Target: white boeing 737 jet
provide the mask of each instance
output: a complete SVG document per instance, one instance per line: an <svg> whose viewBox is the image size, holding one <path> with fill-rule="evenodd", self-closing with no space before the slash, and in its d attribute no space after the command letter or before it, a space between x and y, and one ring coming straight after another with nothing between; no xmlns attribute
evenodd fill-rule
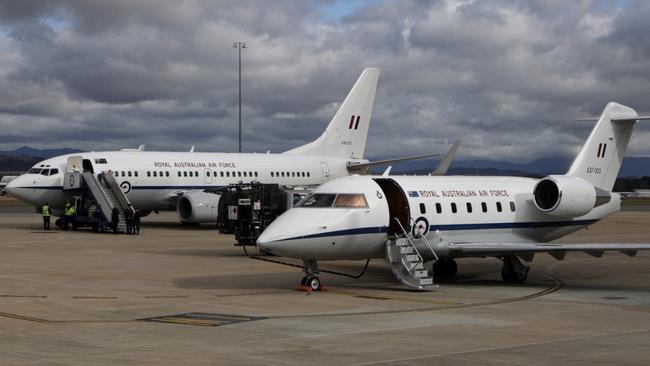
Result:
<svg viewBox="0 0 650 366"><path fill-rule="evenodd" d="M6 189L12 196L38 207L47 201L55 214L60 214L68 197L63 189L64 172L76 169L97 174L110 171L134 207L140 208L145 213L156 210L176 210L180 221L186 223L216 222L219 195L205 193L204 189L214 189L233 183L253 181L295 186L316 186L328 180L358 172L364 172L372 165L437 155L433 154L374 162L363 159L379 73L378 68L366 68L363 72L321 136L313 142L279 154L237 153L206 153L184 152L150 152L143 149L101 152L91 152L59 156L40 162L25 174L17 178L7 185Z"/></svg>
<svg viewBox="0 0 650 366"><path fill-rule="evenodd" d="M638 116L633 109L614 103L608 103L586 143L565 175L553 175L540 179L517 177L451 176L355 176L339 178L321 185L295 207L277 218L260 236L257 242L259 249L281 256L303 259L306 273L303 284L315 289L320 289L317 260L344 260L385 258L395 276L405 285L420 289L435 286L432 274L423 267L424 262L432 261L432 273L437 276L451 278L456 274L457 266L454 259L464 257L498 257L503 261L502 278L508 282L524 282L529 269L520 260L531 262L535 253L545 252L560 260L570 251L583 251L599 258L606 251L618 251L633 257L638 250L650 250L650 244L596 243L555 244L547 243L592 224L621 209L620 194L611 192L636 121L650 118Z"/></svg>

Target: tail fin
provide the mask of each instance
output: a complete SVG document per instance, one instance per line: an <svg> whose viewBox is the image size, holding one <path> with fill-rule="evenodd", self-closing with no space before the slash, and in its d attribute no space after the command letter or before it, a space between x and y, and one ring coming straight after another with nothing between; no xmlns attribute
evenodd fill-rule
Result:
<svg viewBox="0 0 650 366"><path fill-rule="evenodd" d="M610 101L606 106L591 134L567 173L568 176L579 177L591 182L594 186L611 192L620 169L631 135L638 114L633 109Z"/></svg>
<svg viewBox="0 0 650 366"><path fill-rule="evenodd" d="M354 158L361 159L364 155L373 106L379 72L379 68L366 68L357 81L322 135L314 141L286 152L290 154L313 155L329 156L345 158Z"/></svg>

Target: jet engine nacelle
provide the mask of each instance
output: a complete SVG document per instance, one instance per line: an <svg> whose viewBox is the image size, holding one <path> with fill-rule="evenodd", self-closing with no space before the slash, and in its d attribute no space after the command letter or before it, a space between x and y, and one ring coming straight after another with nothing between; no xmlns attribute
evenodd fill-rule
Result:
<svg viewBox="0 0 650 366"><path fill-rule="evenodd" d="M218 205L220 197L219 195L202 192L189 192L178 198L177 205L177 214L182 223L199 223L216 222L218 214Z"/></svg>
<svg viewBox="0 0 650 366"><path fill-rule="evenodd" d="M585 215L596 206L597 194L596 188L589 182L581 178L575 177L559 176L551 175L540 180L536 185L533 192L535 206L541 211L557 217L575 217Z"/></svg>

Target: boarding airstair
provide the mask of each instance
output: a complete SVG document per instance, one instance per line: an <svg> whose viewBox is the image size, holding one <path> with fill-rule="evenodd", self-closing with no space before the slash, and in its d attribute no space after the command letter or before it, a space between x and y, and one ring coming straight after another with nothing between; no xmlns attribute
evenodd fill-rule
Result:
<svg viewBox="0 0 650 366"><path fill-rule="evenodd" d="M126 225L124 213L126 208L130 205L128 198L123 192L112 174L108 173L101 173L97 175L89 171L85 172L70 172L66 173L65 178L64 191L83 191L87 190L88 195L81 196L89 196L94 204L92 205L94 213L99 213L103 219L102 223L111 223L112 211L115 206L118 210L119 214L118 232L126 232ZM83 220L83 212L79 212L78 220ZM97 216L90 212L89 216Z"/></svg>
<svg viewBox="0 0 650 366"><path fill-rule="evenodd" d="M420 243L420 248L425 248L433 254L434 260L438 259L436 254L431 245L424 235L413 235L406 230L398 218L395 218L402 232L400 235L390 235L386 242L386 259L395 277L404 285L413 288L421 290L429 290L439 287L434 281L433 277L424 266L424 259L417 247L417 243Z"/></svg>

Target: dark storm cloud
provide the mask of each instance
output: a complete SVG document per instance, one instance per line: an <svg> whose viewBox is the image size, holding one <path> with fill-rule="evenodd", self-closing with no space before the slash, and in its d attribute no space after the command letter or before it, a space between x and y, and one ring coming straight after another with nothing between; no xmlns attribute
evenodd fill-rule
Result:
<svg viewBox="0 0 650 366"><path fill-rule="evenodd" d="M150 149L183 150L197 144L197 151L234 151L237 143L237 60L232 41L245 41L250 48L243 50L244 146L247 151L284 151L318 137L365 65L382 68L366 155L380 157L441 151L455 139L464 139L461 158L487 158L525 161L540 157L573 154L587 135L592 124L572 121L575 116L599 114L607 101L615 100L650 113L650 44L648 40L650 8L645 2L561 1L529 2L497 1L366 1L333 17L332 1L201 1L161 2L154 0L77 1L6 1L0 2L0 142L5 150L27 144L37 147L75 147L94 150L135 147L144 142ZM642 126L631 142L634 154L650 154L650 129Z"/></svg>

